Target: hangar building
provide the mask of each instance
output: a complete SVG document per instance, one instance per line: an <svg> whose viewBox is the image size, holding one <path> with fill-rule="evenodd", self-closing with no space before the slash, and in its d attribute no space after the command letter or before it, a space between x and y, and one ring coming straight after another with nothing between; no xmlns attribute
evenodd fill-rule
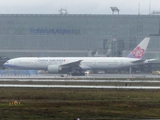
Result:
<svg viewBox="0 0 160 120"><path fill-rule="evenodd" d="M77 57L88 56L92 56L95 50L99 55L108 56L125 56L145 37L150 36L151 38L145 57L148 58L159 58L160 54L160 15L110 15L78 14L0 14L0 56L5 56L10 58L21 57L26 57L30 56L37 57L55 57L59 56L61 57L66 56Z"/></svg>

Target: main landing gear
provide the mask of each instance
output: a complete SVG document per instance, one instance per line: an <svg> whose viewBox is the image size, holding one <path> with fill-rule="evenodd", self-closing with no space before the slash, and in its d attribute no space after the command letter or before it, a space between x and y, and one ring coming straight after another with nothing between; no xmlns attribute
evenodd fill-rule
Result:
<svg viewBox="0 0 160 120"><path fill-rule="evenodd" d="M72 72L74 73L70 73L70 75L75 76L85 76L85 73L83 72Z"/></svg>

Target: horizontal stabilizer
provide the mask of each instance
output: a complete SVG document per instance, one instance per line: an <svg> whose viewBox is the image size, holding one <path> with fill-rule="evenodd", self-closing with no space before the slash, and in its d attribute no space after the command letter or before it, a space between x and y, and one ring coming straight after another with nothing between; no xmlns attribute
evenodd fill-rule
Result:
<svg viewBox="0 0 160 120"><path fill-rule="evenodd" d="M142 59L138 59L140 60L132 61L132 63L142 63L146 60Z"/></svg>
<svg viewBox="0 0 160 120"><path fill-rule="evenodd" d="M157 59L147 59L149 63L150 62L155 61Z"/></svg>
<svg viewBox="0 0 160 120"><path fill-rule="evenodd" d="M133 63L140 63L147 62L147 63L157 60L155 59L141 59L137 60L131 62Z"/></svg>

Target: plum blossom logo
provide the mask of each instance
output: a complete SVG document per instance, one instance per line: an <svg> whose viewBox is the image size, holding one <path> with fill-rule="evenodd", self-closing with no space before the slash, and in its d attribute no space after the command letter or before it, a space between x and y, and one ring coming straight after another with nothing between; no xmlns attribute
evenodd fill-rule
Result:
<svg viewBox="0 0 160 120"><path fill-rule="evenodd" d="M144 54L145 50L138 46L132 51L132 52L135 58L141 58Z"/></svg>

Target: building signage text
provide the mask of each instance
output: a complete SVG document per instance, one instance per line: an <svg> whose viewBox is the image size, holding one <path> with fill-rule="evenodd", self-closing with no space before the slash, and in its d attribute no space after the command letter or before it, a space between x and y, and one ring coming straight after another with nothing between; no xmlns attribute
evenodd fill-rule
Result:
<svg viewBox="0 0 160 120"><path fill-rule="evenodd" d="M80 30L78 29L66 29L62 28L64 29L60 28L55 28L57 29L53 28L30 28L30 33L33 34L47 34L62 35L79 35L80 34Z"/></svg>

